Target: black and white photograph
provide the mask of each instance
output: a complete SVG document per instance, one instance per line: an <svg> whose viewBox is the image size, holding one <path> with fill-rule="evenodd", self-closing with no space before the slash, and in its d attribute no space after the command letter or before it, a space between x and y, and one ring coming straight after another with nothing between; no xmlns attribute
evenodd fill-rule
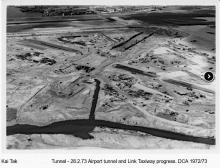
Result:
<svg viewBox="0 0 220 168"><path fill-rule="evenodd" d="M45 5L7 5L6 38L6 141L5 150L65 149L74 150L82 148L121 149L134 149L138 150L163 149L169 150L176 149L214 149L216 145L216 45L216 7L212 5L77 5Z"/></svg>

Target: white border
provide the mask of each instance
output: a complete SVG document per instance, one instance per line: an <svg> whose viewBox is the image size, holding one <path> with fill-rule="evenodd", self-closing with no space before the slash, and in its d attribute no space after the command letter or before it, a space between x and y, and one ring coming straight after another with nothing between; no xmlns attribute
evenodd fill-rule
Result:
<svg viewBox="0 0 220 168"><path fill-rule="evenodd" d="M17 5L61 5L111 5L109 6L116 5L202 5L200 6L214 5L218 4L218 0L180 0L182 1L174 0L134 0L136 1L130 0L91 0L82 0L84 1L76 0L46 0L48 1L42 0L31 0L33 1L27 0L2 0L4 4Z"/></svg>
<svg viewBox="0 0 220 168"><path fill-rule="evenodd" d="M218 55L219 57L219 10L220 4L218 0L183 0L179 1L171 0L134 0L136 1L128 0L119 0L121 1L113 0L85 0L81 1L71 0L31 0L1 0L1 31L1 54L2 58L1 59L1 97L0 101L1 105L1 125L0 123L1 131L1 154L5 156L16 156L16 158L21 157L21 160L28 156L28 158L34 162L35 158L38 157L42 159L51 158L46 161L50 160L52 158L58 157L59 158L57 153L65 158L68 154L71 159L71 155L84 157L89 154L90 158L92 154L96 153L95 156L103 158L105 157L109 157L113 159L115 157L121 157L124 153L127 156L131 155L131 158L135 156L144 156L157 158L164 157L164 153L166 157L171 156L176 158L181 157L186 157L195 155L200 156L208 156L212 159L216 158L220 154L219 139L219 108L219 87L216 88L216 141L216 148L209 150L194 150L196 149L178 150L174 149L170 150L165 150L161 149L155 150L116 150L100 148L88 148L69 150L58 149L54 149L24 150L6 150L5 145L6 147L6 136L5 132L6 124L6 112L5 114L6 106L6 65L6 6L9 5L68 5L202 5L215 5L216 7L216 74L217 86L220 86L219 71L219 67L220 65ZM73 167L75 165L67 165ZM150 156L146 154L151 154ZM1 162L0 165L1 168Z"/></svg>

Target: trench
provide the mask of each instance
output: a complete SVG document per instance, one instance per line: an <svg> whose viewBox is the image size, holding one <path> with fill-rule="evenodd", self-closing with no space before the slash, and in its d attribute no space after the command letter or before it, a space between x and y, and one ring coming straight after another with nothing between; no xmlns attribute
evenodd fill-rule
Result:
<svg viewBox="0 0 220 168"><path fill-rule="evenodd" d="M55 44L54 44L47 42L39 40L34 40L30 39L25 41L27 41L27 42L42 46L46 46L52 48L54 48L60 50L71 52L82 54L83 53L79 51L72 48L67 47Z"/></svg>
<svg viewBox="0 0 220 168"><path fill-rule="evenodd" d="M169 131L159 129L140 126L133 126L109 121L101 120L93 120L91 123L91 120L85 119L80 119L76 120L69 120L57 122L51 124L46 126L42 126L26 125L27 124L19 125L19 124L7 127L7 135L20 134L28 134L26 135L33 134L61 134L72 135L85 139L94 138L88 133L92 132L95 127L109 128L118 129L129 131L137 131L149 134L153 136L154 136L175 140L186 141L206 144L211 145L215 145L215 139L212 137L197 137Z"/></svg>
<svg viewBox="0 0 220 168"><path fill-rule="evenodd" d="M156 77L158 76L154 73L150 72L145 72L142 70L141 70L131 67L120 64L116 64L114 67L114 68L121 69L127 71L128 71L134 74L140 74L146 76L152 77Z"/></svg>
<svg viewBox="0 0 220 168"><path fill-rule="evenodd" d="M92 100L92 105L90 111L89 119L90 121L94 121L95 119L95 112L98 99L98 97L100 89L100 81L97 79L95 79L96 85L96 90L95 88L94 94Z"/></svg>
<svg viewBox="0 0 220 168"><path fill-rule="evenodd" d="M101 82L97 79L95 79L96 84L96 88L94 92L90 114L89 119L84 119L68 120L55 122L45 126L39 126L24 124L17 124L12 126L8 126L6 131L6 135L23 134L29 135L32 134L62 134L71 135L82 138L83 139L91 139L94 137L93 136L89 134L94 130L95 127L108 128L119 129L127 131L137 131L152 135L153 136L175 140L186 141L206 144L211 145L215 145L215 138L213 137L198 137L184 134L165 130L154 128L140 126L130 125L115 122L102 120L96 120L95 117L95 111L98 99L98 97L100 89L100 84Z"/></svg>

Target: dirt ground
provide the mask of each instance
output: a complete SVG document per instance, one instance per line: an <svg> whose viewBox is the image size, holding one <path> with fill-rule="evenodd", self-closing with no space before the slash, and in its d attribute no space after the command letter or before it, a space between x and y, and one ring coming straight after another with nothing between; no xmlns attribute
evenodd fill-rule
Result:
<svg viewBox="0 0 220 168"><path fill-rule="evenodd" d="M141 24L135 21L127 22L122 19L116 19L116 22L110 24L121 28L108 27L110 23L101 23L97 26L94 22L76 23L77 27L50 28L38 28L18 33L8 33L7 41L7 125L24 124L43 126L59 121L81 119L88 119L95 87L94 79L101 80L101 87L94 117L101 120L112 121L129 125L150 127L200 137L215 137L215 93L216 81L208 82L204 80L204 72L209 71L215 73L215 58L214 29L206 25L200 26L184 26L173 29L166 27L150 26L146 29L137 29L127 28L128 25ZM211 145L166 139L138 132L96 127L92 134L94 139L83 140L72 135L56 134L52 135L42 134L23 135L18 133L7 137L7 149L67 148L88 147L151 149L160 148L168 149L173 148L211 148ZM182 86L177 83L172 83L170 79L187 83L189 87ZM116 68L116 64L127 66L128 70ZM133 38L134 34L143 33ZM47 42L40 45L39 41ZM120 48L114 46L121 44ZM146 75L150 73L154 74L152 76ZM153 32L152 36L146 37ZM134 72L134 69L140 70Z"/></svg>

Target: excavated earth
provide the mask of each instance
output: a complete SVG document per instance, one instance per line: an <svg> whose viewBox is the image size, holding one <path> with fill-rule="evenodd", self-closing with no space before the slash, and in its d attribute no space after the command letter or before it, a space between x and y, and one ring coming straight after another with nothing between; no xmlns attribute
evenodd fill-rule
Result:
<svg viewBox="0 0 220 168"><path fill-rule="evenodd" d="M172 27L155 23L146 24L145 20L133 21L116 17L114 22L107 22L104 17L96 26L95 21L78 21L62 28L56 27L40 27L27 29L21 32L7 32L7 102L6 106L7 122L7 149L14 149L64 148L93 147L120 149L156 149L160 148L171 149L190 148L209 149L215 146L215 81L207 82L204 78L204 73L208 71L215 73L215 28L210 21L206 24L196 25L199 21L195 21L195 25L177 25ZM195 32L202 34L197 36Z"/></svg>

